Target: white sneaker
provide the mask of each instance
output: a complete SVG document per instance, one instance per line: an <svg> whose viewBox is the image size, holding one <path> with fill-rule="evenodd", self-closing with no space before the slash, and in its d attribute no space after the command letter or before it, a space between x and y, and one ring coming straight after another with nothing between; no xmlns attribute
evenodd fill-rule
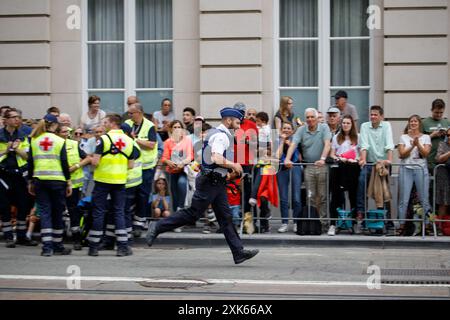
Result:
<svg viewBox="0 0 450 320"><path fill-rule="evenodd" d="M282 224L280 228L278 230L279 233L286 233L288 230L288 224Z"/></svg>
<svg viewBox="0 0 450 320"><path fill-rule="evenodd" d="M205 225L202 232L205 234L210 234L211 232L211 228L209 226Z"/></svg>
<svg viewBox="0 0 450 320"><path fill-rule="evenodd" d="M294 222L293 229L293 233L297 233L297 224L298 223Z"/></svg>
<svg viewBox="0 0 450 320"><path fill-rule="evenodd" d="M182 232L182 229L180 228L176 228L173 230L175 233L179 233Z"/></svg>
<svg viewBox="0 0 450 320"><path fill-rule="evenodd" d="M250 198L249 200L249 204L252 206L256 206L257 204L257 200L253 198Z"/></svg>
<svg viewBox="0 0 450 320"><path fill-rule="evenodd" d="M335 236L335 226L331 225L329 228L328 233L329 236Z"/></svg>
<svg viewBox="0 0 450 320"><path fill-rule="evenodd" d="M210 212L208 209L207 214L208 223L209 222L214 222L216 221L216 217L214 211L211 210Z"/></svg>

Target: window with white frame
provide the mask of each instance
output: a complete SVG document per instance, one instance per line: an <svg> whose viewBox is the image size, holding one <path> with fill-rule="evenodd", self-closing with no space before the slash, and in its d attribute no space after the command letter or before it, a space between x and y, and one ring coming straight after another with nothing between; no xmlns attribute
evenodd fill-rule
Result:
<svg viewBox="0 0 450 320"><path fill-rule="evenodd" d="M173 85L172 64L172 0L86 0L88 26L86 34L87 79L85 87L87 95L98 95L101 99L101 106L105 111L122 113L125 109L127 96L134 95L138 96L146 112L152 112L159 109L161 101L165 98L172 98Z"/></svg>
<svg viewBox="0 0 450 320"><path fill-rule="evenodd" d="M335 102L332 96L339 90L345 90L348 94L348 102L356 106L360 119L360 123L367 120L368 114L370 83L370 32L366 25L368 17L367 10L370 0L279 0L279 89L280 96L291 96L294 100L295 114L303 119L304 111L307 107L316 107L325 112Z"/></svg>

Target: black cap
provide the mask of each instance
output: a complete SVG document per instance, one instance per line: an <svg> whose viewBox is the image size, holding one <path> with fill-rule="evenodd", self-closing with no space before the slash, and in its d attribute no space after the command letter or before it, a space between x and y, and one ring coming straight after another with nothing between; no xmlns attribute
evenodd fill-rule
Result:
<svg viewBox="0 0 450 320"><path fill-rule="evenodd" d="M346 92L341 90L342 91L338 91L334 96L335 99L344 98L346 98L347 100L348 96Z"/></svg>

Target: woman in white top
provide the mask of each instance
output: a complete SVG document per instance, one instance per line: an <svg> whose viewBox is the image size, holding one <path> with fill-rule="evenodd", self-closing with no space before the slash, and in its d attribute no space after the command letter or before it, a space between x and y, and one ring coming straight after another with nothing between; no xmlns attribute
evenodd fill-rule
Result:
<svg viewBox="0 0 450 320"><path fill-rule="evenodd" d="M337 172L338 182L334 183L331 189L332 199L330 209L330 218L337 218L338 214L337 210L340 206L343 210L342 203L344 199L344 190L348 190L349 199L352 213L352 217L356 217L358 179L360 174L360 167L358 163L359 156L358 143L359 139L356 126L353 117L349 115L343 117L341 125L341 130L333 137L330 155L339 165ZM330 231L328 231L328 235L333 236L335 233L335 221L331 221ZM358 219L362 219L362 217L357 217Z"/></svg>
<svg viewBox="0 0 450 320"><path fill-rule="evenodd" d="M103 120L106 116L106 112L100 109L100 101L101 101L100 97L94 95L89 97L88 102L89 109L87 113L86 113L81 116L80 125L81 127L86 133L91 134L94 127L101 125Z"/></svg>
<svg viewBox="0 0 450 320"><path fill-rule="evenodd" d="M428 196L429 180L429 176L427 166L427 158L431 149L431 140L429 135L423 134L422 122L420 116L413 115L408 119L408 123L400 140L398 147L399 155L402 165L399 174L399 191L400 195L399 208L399 219L401 219L400 227L398 231L398 235L404 235L405 227L405 223L403 219L405 219L413 183L415 184L420 202L426 214L430 209Z"/></svg>

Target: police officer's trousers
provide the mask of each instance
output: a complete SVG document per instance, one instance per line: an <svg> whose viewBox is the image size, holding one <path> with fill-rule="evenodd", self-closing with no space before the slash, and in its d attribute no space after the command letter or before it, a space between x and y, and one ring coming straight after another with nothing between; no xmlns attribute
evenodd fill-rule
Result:
<svg viewBox="0 0 450 320"><path fill-rule="evenodd" d="M133 228L133 218L136 208L136 203L137 195L139 191L139 186L134 186L136 187L126 188L126 196L124 213L125 215L125 223L127 234L128 240L128 244L130 247L133 243L132 226ZM104 240L106 246L114 246L115 240L115 227L114 216L108 213L107 218L106 230Z"/></svg>
<svg viewBox="0 0 450 320"><path fill-rule="evenodd" d="M126 249L128 240L127 233L125 226L125 221L124 212L126 191L125 190L125 185L109 184L99 182L95 182L95 184L92 196L93 212L93 224L88 237L90 247L94 248L98 248L101 239L103 234L105 217L108 212L108 193L111 197L111 213L114 218L115 228L116 226L115 232L117 243L119 249Z"/></svg>
<svg viewBox="0 0 450 320"><path fill-rule="evenodd" d="M150 217L149 200L152 189L153 182L155 173L155 168L144 170L142 172L142 184L138 188L138 192L136 202L136 212L134 216L133 229L138 230L143 230L146 220Z"/></svg>
<svg viewBox="0 0 450 320"><path fill-rule="evenodd" d="M30 202L30 196L27 189L27 183L24 177L20 174L1 173L0 178L5 182L6 186L0 183L0 213L2 221L2 229L4 234L4 238L11 240L13 239L13 230L11 222L11 205L15 205L17 209L17 221L16 226L17 238L18 240L26 238L26 218L31 209Z"/></svg>
<svg viewBox="0 0 450 320"><path fill-rule="evenodd" d="M199 175L196 179L196 190L193 196L191 207L184 209L178 211L169 217L158 221L156 228L156 234L163 233L188 224L192 224L202 217L209 204L211 203L218 222L233 255L239 254L243 249L242 242L233 225L231 210L227 199L227 195L225 183L214 184L207 176Z"/></svg>
<svg viewBox="0 0 450 320"><path fill-rule="evenodd" d="M39 209L41 217L41 238L43 245L43 251L48 251L55 250L59 251L64 249L62 241L63 237L64 224L63 219L63 214L66 204L65 200L66 182L58 181L48 181L35 179L34 181L36 197L36 203Z"/></svg>

